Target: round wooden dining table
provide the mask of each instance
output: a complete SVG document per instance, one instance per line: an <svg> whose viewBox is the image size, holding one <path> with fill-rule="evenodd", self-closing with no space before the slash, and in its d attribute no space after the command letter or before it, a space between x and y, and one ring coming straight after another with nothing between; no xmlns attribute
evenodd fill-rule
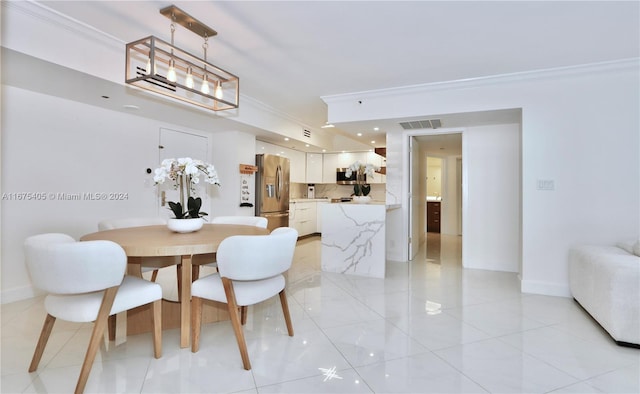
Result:
<svg viewBox="0 0 640 394"><path fill-rule="evenodd" d="M139 264L141 258L171 256L179 256L182 265L180 281L180 348L189 347L190 341L190 310L192 271L192 262L194 257L215 253L219 245L225 238L236 235L264 235L270 233L267 229L244 225L220 224L205 224L199 231L188 233L175 233L163 225L132 227L101 231L84 235L80 239L81 241L100 240L108 240L119 244L124 250L132 264Z"/></svg>

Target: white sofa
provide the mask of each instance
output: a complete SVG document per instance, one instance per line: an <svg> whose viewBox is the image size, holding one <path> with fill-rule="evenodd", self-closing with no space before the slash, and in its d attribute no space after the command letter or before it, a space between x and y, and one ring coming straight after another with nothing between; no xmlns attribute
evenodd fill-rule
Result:
<svg viewBox="0 0 640 394"><path fill-rule="evenodd" d="M569 257L569 285L573 297L609 334L619 345L640 347L640 240L635 245L631 243L621 243L617 246L582 246L571 249Z"/></svg>

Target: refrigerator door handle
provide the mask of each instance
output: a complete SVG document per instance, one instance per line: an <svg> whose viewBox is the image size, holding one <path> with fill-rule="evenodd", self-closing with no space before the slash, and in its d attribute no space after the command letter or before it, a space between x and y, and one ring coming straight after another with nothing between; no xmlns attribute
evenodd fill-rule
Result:
<svg viewBox="0 0 640 394"><path fill-rule="evenodd" d="M276 174L276 197L277 201L281 200L282 189L283 185L282 172L282 168L279 164L277 167Z"/></svg>

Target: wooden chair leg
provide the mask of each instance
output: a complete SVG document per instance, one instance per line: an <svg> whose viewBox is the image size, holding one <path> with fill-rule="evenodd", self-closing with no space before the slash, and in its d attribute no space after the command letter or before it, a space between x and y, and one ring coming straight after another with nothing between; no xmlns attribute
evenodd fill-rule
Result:
<svg viewBox="0 0 640 394"><path fill-rule="evenodd" d="M227 303L231 321L237 341L245 370L250 370L251 368L245 339L238 312L238 308L232 282L230 279L222 277L222 280L224 287L227 300Z"/></svg>
<svg viewBox="0 0 640 394"><path fill-rule="evenodd" d="M284 288L279 294L280 299L286 323L289 336L293 336L294 334L288 306L288 302L286 296Z"/></svg>
<svg viewBox="0 0 640 394"><path fill-rule="evenodd" d="M202 298L193 296L191 304L192 309L191 316L191 330L192 352L196 353L199 349L199 342L200 338L201 326L202 305L203 301Z"/></svg>
<svg viewBox="0 0 640 394"><path fill-rule="evenodd" d="M241 319L241 324L244 325L246 324L247 316L247 306L242 306L240 307Z"/></svg>
<svg viewBox="0 0 640 394"><path fill-rule="evenodd" d="M194 281L198 279L199 278L200 266L198 265L192 265L192 281Z"/></svg>
<svg viewBox="0 0 640 394"><path fill-rule="evenodd" d="M178 302L182 301L181 300L181 295L182 283L181 278L182 266L183 265L180 264L176 265L177 283L178 298Z"/></svg>
<svg viewBox="0 0 640 394"><path fill-rule="evenodd" d="M151 282L156 282L158 274L158 269L152 271Z"/></svg>
<svg viewBox="0 0 640 394"><path fill-rule="evenodd" d="M36 346L32 360L28 371L33 372L37 369L50 335L55 322L56 318L48 314L47 314L41 333L40 337Z"/></svg>
<svg viewBox="0 0 640 394"><path fill-rule="evenodd" d="M160 358L162 354L162 299L153 302L152 308L153 310L153 331L154 353L154 358Z"/></svg>
<svg viewBox="0 0 640 394"><path fill-rule="evenodd" d="M115 286L105 290L103 298L94 326L92 334L82 367L75 391L76 394L83 393L98 349L100 345L111 309L119 286Z"/></svg>
<svg viewBox="0 0 640 394"><path fill-rule="evenodd" d="M109 341L114 341L116 338L116 330L117 324L116 315L113 315L108 317L108 325L107 325Z"/></svg>

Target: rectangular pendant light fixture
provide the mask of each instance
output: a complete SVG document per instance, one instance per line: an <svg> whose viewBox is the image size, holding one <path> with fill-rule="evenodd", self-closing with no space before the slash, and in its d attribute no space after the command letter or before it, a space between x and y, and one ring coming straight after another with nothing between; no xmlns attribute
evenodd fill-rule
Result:
<svg viewBox="0 0 640 394"><path fill-rule="evenodd" d="M126 44L126 64L125 83L198 106L216 111L238 108L239 104L239 78L232 74L206 61L207 38L218 34L214 31L174 6L163 8L160 12L172 20L172 44L168 43L156 37L151 36ZM204 54L203 58L188 53L173 45L173 35L174 27L173 23L177 23L204 38Z"/></svg>

